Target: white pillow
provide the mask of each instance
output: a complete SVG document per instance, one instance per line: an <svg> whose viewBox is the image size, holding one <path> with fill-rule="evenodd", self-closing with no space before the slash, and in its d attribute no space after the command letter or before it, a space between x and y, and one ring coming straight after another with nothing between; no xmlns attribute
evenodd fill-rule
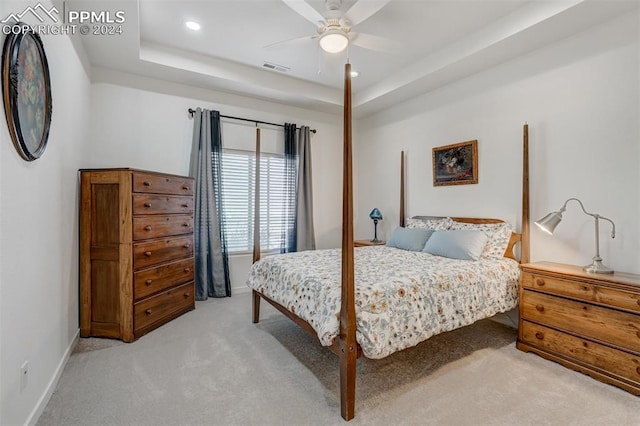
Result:
<svg viewBox="0 0 640 426"><path fill-rule="evenodd" d="M503 258L512 233L512 229L511 225L505 222L486 224L481 224L465 223L453 221L450 230L474 230L483 232L488 236L488 241L482 253L481 257L486 258L494 258L499 259Z"/></svg>
<svg viewBox="0 0 640 426"><path fill-rule="evenodd" d="M445 218L437 219L427 219L409 218L405 220L405 224L406 228L417 228L435 230L448 230L453 222L449 216Z"/></svg>
<svg viewBox="0 0 640 426"><path fill-rule="evenodd" d="M463 230L452 230L448 231L435 231L427 241L423 251L431 254L455 259L466 260L478 260L488 240L487 236L483 231Z"/></svg>

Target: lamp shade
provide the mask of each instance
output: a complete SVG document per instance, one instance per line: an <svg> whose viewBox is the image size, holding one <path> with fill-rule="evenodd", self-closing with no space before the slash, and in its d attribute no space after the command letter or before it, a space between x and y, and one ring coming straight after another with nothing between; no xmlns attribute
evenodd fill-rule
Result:
<svg viewBox="0 0 640 426"><path fill-rule="evenodd" d="M349 42L348 38L343 31L336 29L329 29L322 35L319 42L322 49L329 53L337 53L342 51L348 46Z"/></svg>
<svg viewBox="0 0 640 426"><path fill-rule="evenodd" d="M552 235L555 229L562 219L562 214L559 210L555 212L552 212L548 214L541 219L534 223L542 230L551 235Z"/></svg>
<svg viewBox="0 0 640 426"><path fill-rule="evenodd" d="M374 220L381 220L383 219L383 215L382 214L378 208L374 208L371 212L370 214L370 218Z"/></svg>

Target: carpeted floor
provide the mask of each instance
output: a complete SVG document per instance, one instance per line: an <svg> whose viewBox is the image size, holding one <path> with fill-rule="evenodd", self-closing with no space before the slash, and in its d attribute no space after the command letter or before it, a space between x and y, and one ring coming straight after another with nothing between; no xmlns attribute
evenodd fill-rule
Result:
<svg viewBox="0 0 640 426"><path fill-rule="evenodd" d="M244 293L228 298L198 302L196 309L130 344L104 339L82 339L67 365L58 386L37 424L44 425L319 425L343 424L340 414L338 365L336 357L281 314L263 302L261 321L257 326L250 322L250 293ZM351 425L640 425L640 398L534 355L515 350L516 330L497 322L485 320L468 327L431 338L426 342L381 360L360 359L358 363L356 416Z"/></svg>

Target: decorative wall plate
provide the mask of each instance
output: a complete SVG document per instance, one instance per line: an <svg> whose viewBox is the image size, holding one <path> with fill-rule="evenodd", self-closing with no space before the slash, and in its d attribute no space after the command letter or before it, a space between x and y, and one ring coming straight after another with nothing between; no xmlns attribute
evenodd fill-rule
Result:
<svg viewBox="0 0 640 426"><path fill-rule="evenodd" d="M28 161L32 161L40 157L46 148L51 120L52 105L50 81L48 63L40 36L32 31L27 24L16 23L11 34L7 35L4 43L2 57L2 84L5 113L10 133L14 144L21 157Z"/></svg>

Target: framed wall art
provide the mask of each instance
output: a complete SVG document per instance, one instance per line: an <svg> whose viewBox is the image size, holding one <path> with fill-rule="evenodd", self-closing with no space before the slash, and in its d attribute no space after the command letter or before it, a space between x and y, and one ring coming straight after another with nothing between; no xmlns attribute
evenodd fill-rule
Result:
<svg viewBox="0 0 640 426"><path fill-rule="evenodd" d="M4 43L2 55L2 85L4 105L6 118L13 143L20 156L27 161L32 161L40 157L46 148L51 120L52 108L51 89L48 64L43 45L39 35L31 30L27 24L18 23L13 26L14 31L7 35Z"/></svg>
<svg viewBox="0 0 640 426"><path fill-rule="evenodd" d="M469 141L433 148L432 152L433 170L433 185L437 186L470 184L478 184L478 163L477 140Z"/></svg>

